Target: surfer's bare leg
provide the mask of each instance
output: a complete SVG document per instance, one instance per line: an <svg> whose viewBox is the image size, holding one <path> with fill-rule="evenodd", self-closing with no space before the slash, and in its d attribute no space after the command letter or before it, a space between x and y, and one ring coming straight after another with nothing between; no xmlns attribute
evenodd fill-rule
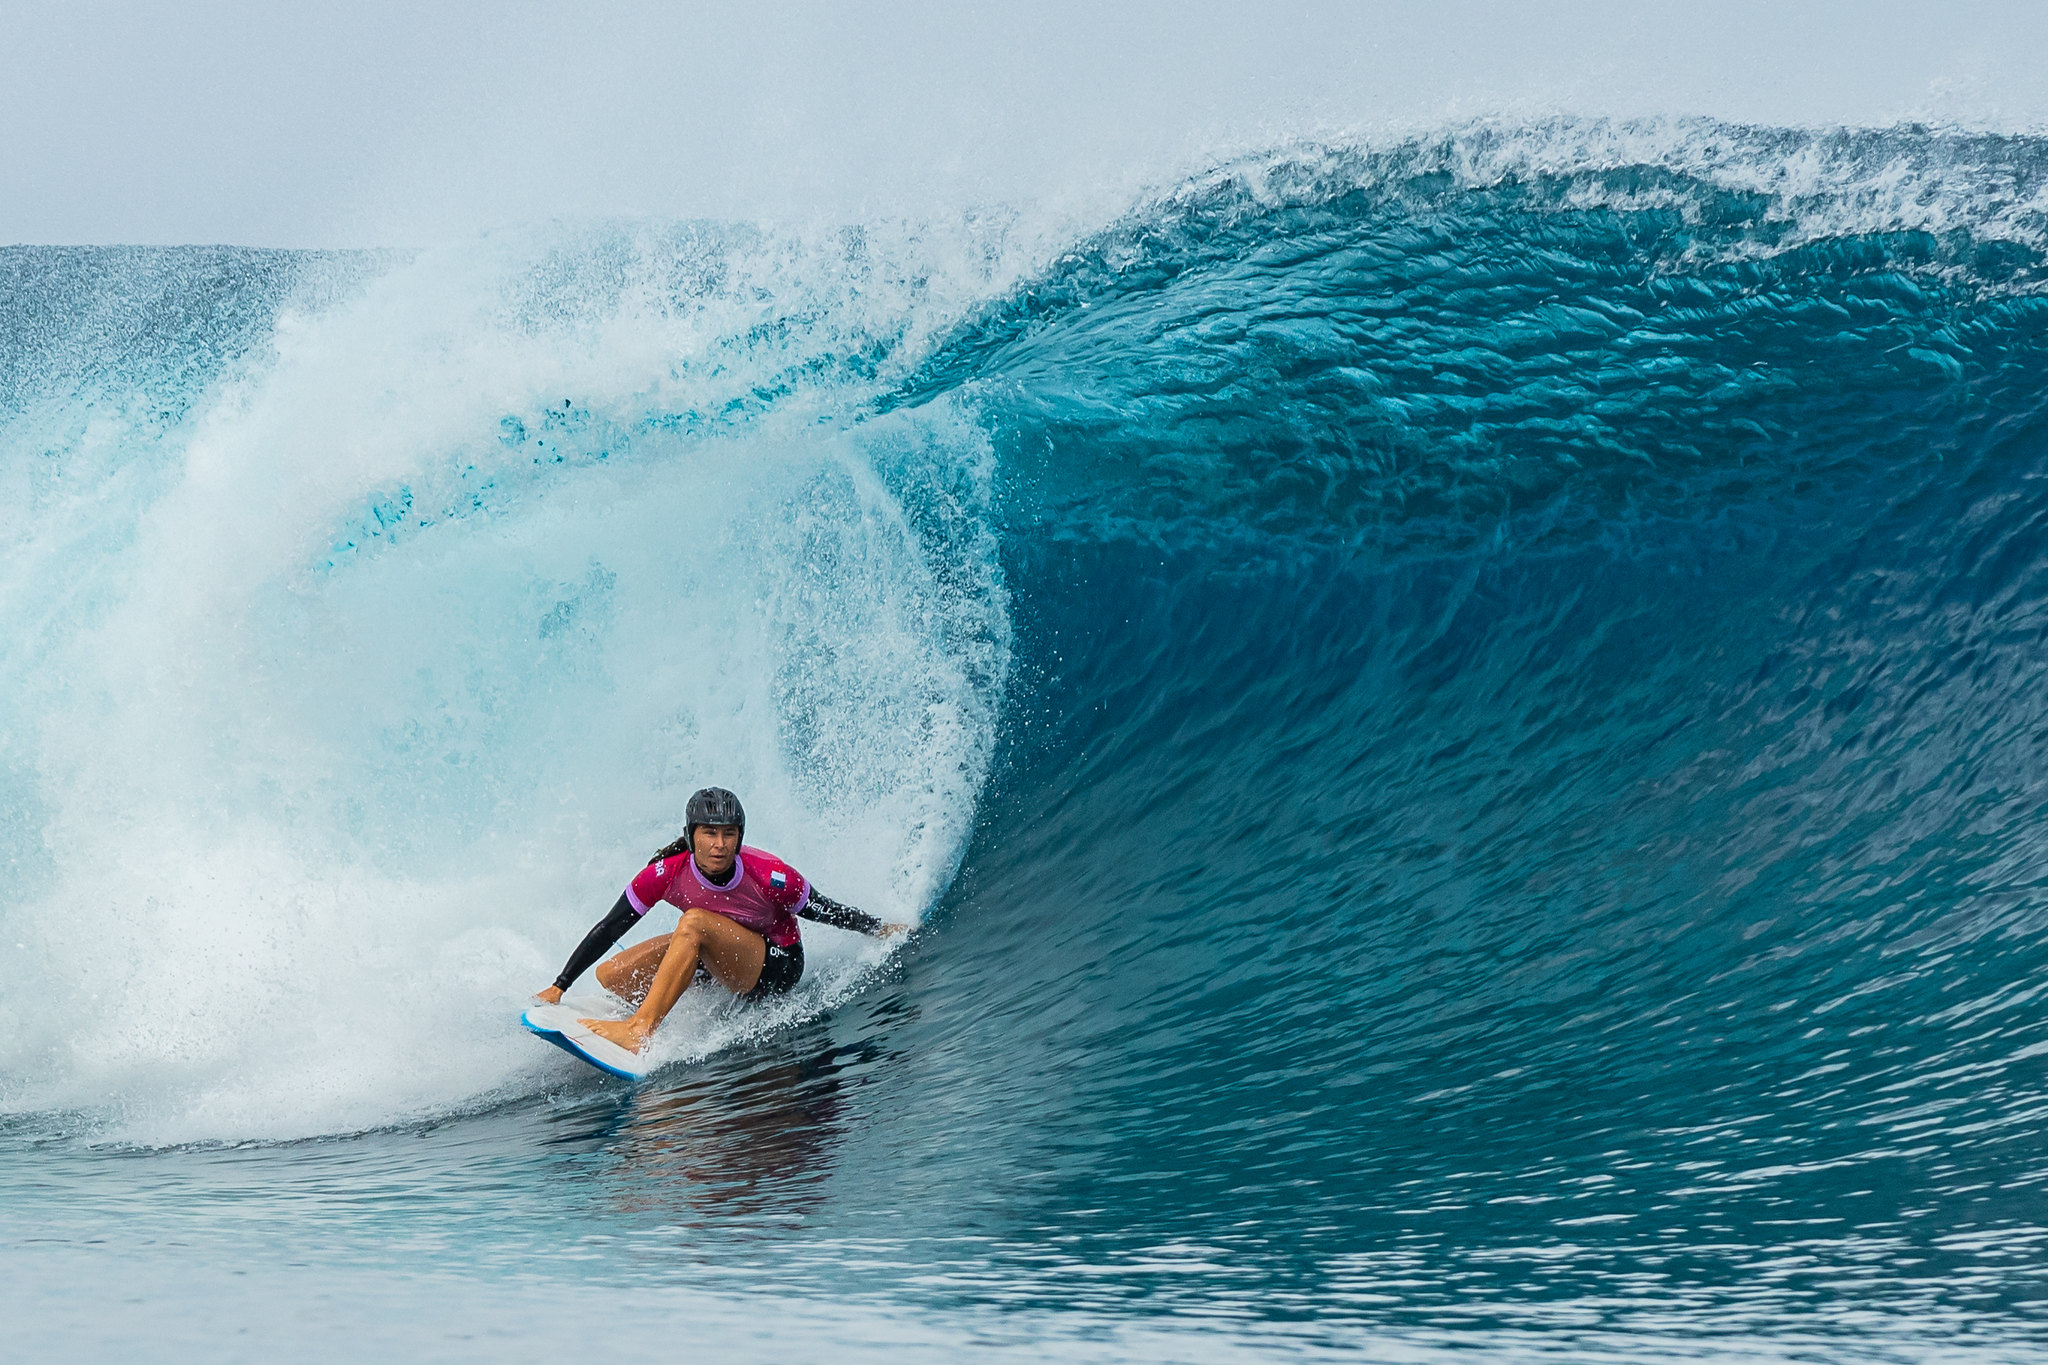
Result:
<svg viewBox="0 0 2048 1365"><path fill-rule="evenodd" d="M720 983L735 994L743 994L757 984L766 957L766 940L727 917L693 907L685 911L675 932L669 936L658 968L634 1015L626 1020L582 1020L594 1032L631 1051L639 1051L688 986L700 961Z"/></svg>
<svg viewBox="0 0 2048 1365"><path fill-rule="evenodd" d="M599 984L608 991L636 1006L644 1000L654 980L671 935L660 935L626 949L597 965L594 974Z"/></svg>

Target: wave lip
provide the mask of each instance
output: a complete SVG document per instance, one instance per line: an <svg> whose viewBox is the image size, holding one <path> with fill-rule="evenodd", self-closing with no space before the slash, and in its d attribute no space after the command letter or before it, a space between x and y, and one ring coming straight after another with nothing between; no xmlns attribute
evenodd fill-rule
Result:
<svg viewBox="0 0 2048 1365"><path fill-rule="evenodd" d="M1945 441L1962 405L2005 413L2031 401L2041 318L2040 150L2026 140L1917 133L1815 135L1698 125L1481 127L1391 147L1307 147L1233 165L1142 208L966 321L894 398L903 404L964 388L1002 424L1029 432L1005 453L1016 508L1052 534L1180 536L1235 524L1263 533L1423 547L1465 543L1518 516L1539 533L1582 534L1630 515L1702 516L1736 496L1796 494L1831 469L1899 458L1927 440Z"/></svg>

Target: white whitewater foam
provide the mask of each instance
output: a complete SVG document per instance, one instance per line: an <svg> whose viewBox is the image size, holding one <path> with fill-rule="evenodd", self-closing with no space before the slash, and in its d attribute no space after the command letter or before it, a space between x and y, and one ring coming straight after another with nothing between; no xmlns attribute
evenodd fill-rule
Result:
<svg viewBox="0 0 2048 1365"><path fill-rule="evenodd" d="M0 911L0 1110L71 1112L100 1135L144 1142L288 1137L373 1127L553 1083L559 1060L517 1026L517 1013L655 847L675 834L688 792L713 781L744 793L751 841L777 849L836 895L894 919L915 920L953 874L989 760L1008 647L1007 605L985 520L989 454L979 429L944 412L860 421L868 393L833 369L847 350L897 344L931 298L843 245L684 234L487 242L405 264L332 313L279 320L272 354L231 372L185 428L169 474L89 483L46 509L54 546L29 531L0 601L66 603L0 665L18 707L5 744L16 890ZM691 1056L845 995L877 952L830 946L824 932L809 988L787 1006L738 1020L693 1001L664 1032L662 1047Z"/></svg>

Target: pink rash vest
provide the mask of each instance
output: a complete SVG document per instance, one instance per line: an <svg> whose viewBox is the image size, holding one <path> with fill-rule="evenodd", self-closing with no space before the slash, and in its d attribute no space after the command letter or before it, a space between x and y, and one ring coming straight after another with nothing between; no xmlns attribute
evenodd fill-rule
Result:
<svg viewBox="0 0 2048 1365"><path fill-rule="evenodd" d="M695 866L693 854L686 852L649 864L631 882L624 895L634 911L643 916L656 902L666 902L680 909L697 907L720 914L763 936L768 943L787 948L801 940L796 915L810 901L811 889L807 879L775 855L754 847L742 847L737 855L736 872L727 886L720 886L706 879Z"/></svg>

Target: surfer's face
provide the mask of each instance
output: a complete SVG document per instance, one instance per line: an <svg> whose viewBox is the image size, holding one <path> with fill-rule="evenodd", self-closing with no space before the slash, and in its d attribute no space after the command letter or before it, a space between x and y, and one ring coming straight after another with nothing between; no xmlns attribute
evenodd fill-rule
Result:
<svg viewBox="0 0 2048 1365"><path fill-rule="evenodd" d="M740 833L738 827L731 825L698 825L693 831L692 850L696 864L702 872L715 879L731 869L740 845Z"/></svg>

